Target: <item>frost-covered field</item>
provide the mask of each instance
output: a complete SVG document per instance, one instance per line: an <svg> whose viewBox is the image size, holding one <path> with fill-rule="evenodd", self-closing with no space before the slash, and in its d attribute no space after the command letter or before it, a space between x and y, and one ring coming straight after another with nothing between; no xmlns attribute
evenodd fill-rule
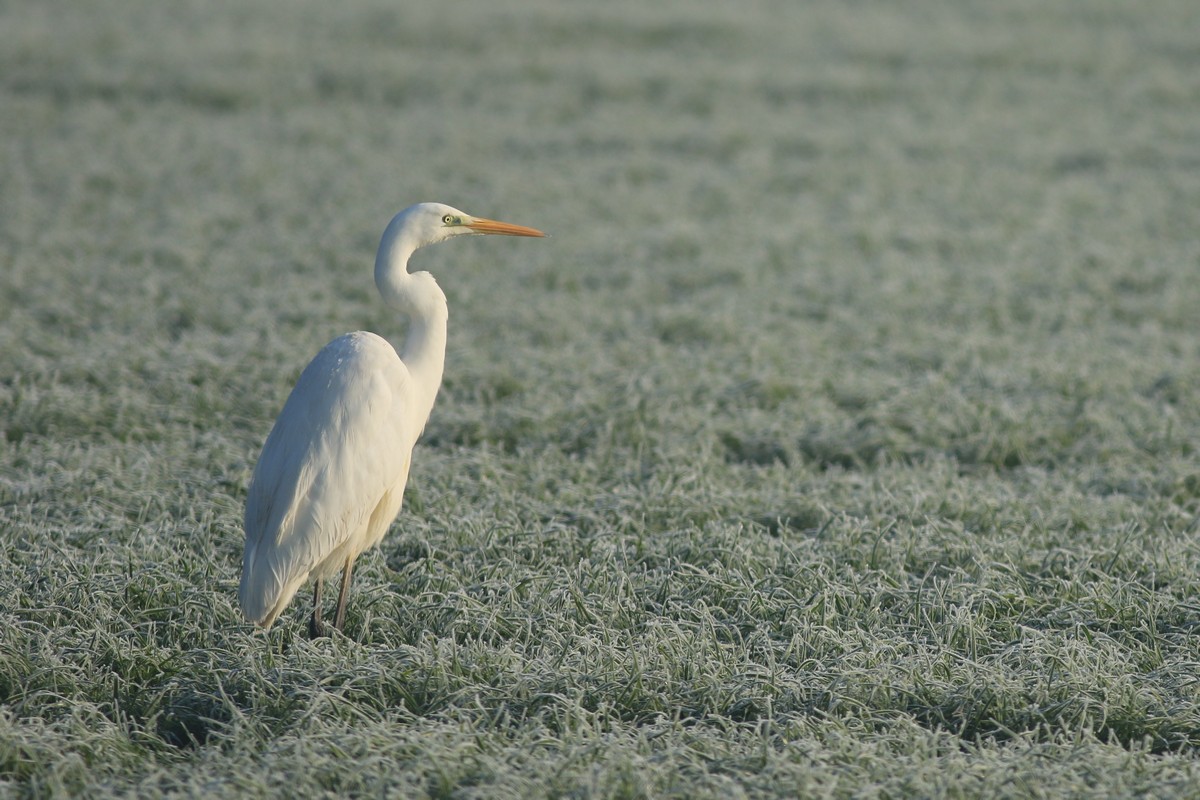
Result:
<svg viewBox="0 0 1200 800"><path fill-rule="evenodd" d="M551 797L1195 796L1200 774L1200 11L1192 0L825 2L161 2L77 3L43 0L0 7L0 795ZM359 561L346 636L309 642L302 599L265 635L242 623L236 604L245 485L262 440L303 365L332 336L361 327L399 338L403 328L376 297L370 275L377 239L394 211L422 199L549 230L549 241L458 240L417 256L450 296L451 334L444 389L415 459L404 512L384 545Z"/></svg>

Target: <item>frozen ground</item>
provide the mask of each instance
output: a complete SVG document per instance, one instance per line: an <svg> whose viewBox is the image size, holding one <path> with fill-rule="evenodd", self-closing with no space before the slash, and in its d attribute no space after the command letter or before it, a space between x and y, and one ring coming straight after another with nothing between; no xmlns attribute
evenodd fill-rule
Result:
<svg viewBox="0 0 1200 800"><path fill-rule="evenodd" d="M70 3L48 0L0 6L0 795L551 797L1193 797L1200 773L1200 70L1200 12L1194 2L852 2ZM423 199L550 230L550 241L456 241L417 257L437 275L452 304L446 383L413 468L405 511L383 546L360 560L346 637L308 642L299 601L267 636L242 623L236 605L245 483L264 436L304 363L333 335L360 328L401 336L369 280L375 244L392 213Z"/></svg>

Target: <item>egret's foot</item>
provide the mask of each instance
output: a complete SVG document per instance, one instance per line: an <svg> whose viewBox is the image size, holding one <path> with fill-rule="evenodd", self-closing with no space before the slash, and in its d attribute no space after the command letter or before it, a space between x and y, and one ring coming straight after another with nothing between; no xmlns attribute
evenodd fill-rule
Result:
<svg viewBox="0 0 1200 800"><path fill-rule="evenodd" d="M309 635L311 639L323 638L329 636L328 626L322 620L320 614L314 611L309 620Z"/></svg>

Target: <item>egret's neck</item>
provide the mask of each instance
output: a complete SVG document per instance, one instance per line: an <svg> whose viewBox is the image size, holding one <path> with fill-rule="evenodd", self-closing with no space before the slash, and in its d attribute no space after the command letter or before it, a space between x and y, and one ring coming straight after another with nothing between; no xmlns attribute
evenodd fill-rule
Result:
<svg viewBox="0 0 1200 800"><path fill-rule="evenodd" d="M408 273L408 259L420 244L405 240L403 235L396 237L389 226L380 247L375 264L375 282L386 304L409 317L409 328L399 354L414 379L414 384L422 394L425 415L431 410L442 378L447 336L448 307L445 296L429 272Z"/></svg>

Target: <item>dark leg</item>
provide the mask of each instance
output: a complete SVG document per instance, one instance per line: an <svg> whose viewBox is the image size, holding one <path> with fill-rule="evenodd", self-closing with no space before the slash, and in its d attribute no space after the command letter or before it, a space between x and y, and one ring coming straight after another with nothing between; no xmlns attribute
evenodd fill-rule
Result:
<svg viewBox="0 0 1200 800"><path fill-rule="evenodd" d="M310 638L315 639L327 635L324 625L321 618L320 603L320 598L322 586L322 579L317 578L315 582L315 586L313 598L313 611L310 619L309 630Z"/></svg>
<svg viewBox="0 0 1200 800"><path fill-rule="evenodd" d="M341 631L343 627L349 587L351 581L351 577L353 562L353 558L348 558L344 568L335 618L334 627Z"/></svg>

